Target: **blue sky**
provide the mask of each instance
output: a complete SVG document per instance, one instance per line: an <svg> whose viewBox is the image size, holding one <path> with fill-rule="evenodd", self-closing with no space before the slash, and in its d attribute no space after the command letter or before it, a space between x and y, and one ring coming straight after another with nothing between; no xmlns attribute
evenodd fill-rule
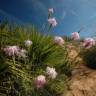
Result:
<svg viewBox="0 0 96 96"><path fill-rule="evenodd" d="M3 18L5 16L11 21L15 21L21 24L25 24L29 23L33 24L39 28L42 28L43 24L45 24L47 21L47 15L48 8L49 8L53 7L55 11L54 16L56 17L58 24L54 30L53 29L53 34L58 35L70 35L72 32L77 31L82 27L84 27L84 28L80 34L80 35L85 37L85 36L89 37L92 36L93 33L96 32L96 0L0 0L0 18Z"/></svg>

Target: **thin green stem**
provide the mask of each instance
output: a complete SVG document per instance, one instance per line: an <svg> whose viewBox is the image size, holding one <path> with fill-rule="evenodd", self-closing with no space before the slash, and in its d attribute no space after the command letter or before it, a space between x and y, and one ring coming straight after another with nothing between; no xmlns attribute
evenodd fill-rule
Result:
<svg viewBox="0 0 96 96"><path fill-rule="evenodd" d="M13 64L15 64L15 56L12 57L13 61Z"/></svg>

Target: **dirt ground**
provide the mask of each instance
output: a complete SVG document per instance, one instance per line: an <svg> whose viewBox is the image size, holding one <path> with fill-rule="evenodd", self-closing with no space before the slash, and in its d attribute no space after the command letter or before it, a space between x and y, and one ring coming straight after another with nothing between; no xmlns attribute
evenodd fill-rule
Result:
<svg viewBox="0 0 96 96"><path fill-rule="evenodd" d="M71 78L68 88L69 86L67 93L66 91L66 95L63 96L96 96L96 71L88 68L82 65L82 66L77 68L73 71L72 80Z"/></svg>
<svg viewBox="0 0 96 96"><path fill-rule="evenodd" d="M96 96L96 70L91 69L87 67L83 64L81 64L77 66L72 72L72 76L70 81L68 85L68 89L66 93L67 94L62 95L65 96ZM73 57L70 59L74 59L74 55L75 57L77 55L76 51L73 50L70 54L70 57Z"/></svg>

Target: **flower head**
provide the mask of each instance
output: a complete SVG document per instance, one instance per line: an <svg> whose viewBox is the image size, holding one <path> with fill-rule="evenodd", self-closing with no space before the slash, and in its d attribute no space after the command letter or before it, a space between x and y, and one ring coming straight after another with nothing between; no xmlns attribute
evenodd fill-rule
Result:
<svg viewBox="0 0 96 96"><path fill-rule="evenodd" d="M50 78L55 79L57 75L57 71L56 73L55 68L53 68L47 67L46 69L46 73Z"/></svg>
<svg viewBox="0 0 96 96"><path fill-rule="evenodd" d="M25 46L30 47L32 45L32 41L28 40L25 40Z"/></svg>
<svg viewBox="0 0 96 96"><path fill-rule="evenodd" d="M11 56L18 55L19 51L20 50L18 46L6 46L8 47L4 48L4 51L6 55Z"/></svg>
<svg viewBox="0 0 96 96"><path fill-rule="evenodd" d="M35 80L35 84L36 88L42 88L46 83L46 79L44 75L39 75Z"/></svg>
<svg viewBox="0 0 96 96"><path fill-rule="evenodd" d="M27 55L27 51L25 49L21 49L18 54L18 57L21 58L26 58L27 57L26 53Z"/></svg>
<svg viewBox="0 0 96 96"><path fill-rule="evenodd" d="M50 13L54 13L54 12L53 8L49 8L48 11Z"/></svg>
<svg viewBox="0 0 96 96"><path fill-rule="evenodd" d="M71 34L71 38L74 40L79 40L80 38L80 37L78 32L74 32Z"/></svg>
<svg viewBox="0 0 96 96"><path fill-rule="evenodd" d="M90 48L95 45L95 40L92 38L86 38L84 41L83 46L87 48L87 49Z"/></svg>
<svg viewBox="0 0 96 96"><path fill-rule="evenodd" d="M60 45L60 46L64 45L64 41L62 37L58 36L55 36L54 39L54 43Z"/></svg>
<svg viewBox="0 0 96 96"><path fill-rule="evenodd" d="M55 18L49 18L48 20L49 24L53 26L54 28L57 24L57 22Z"/></svg>

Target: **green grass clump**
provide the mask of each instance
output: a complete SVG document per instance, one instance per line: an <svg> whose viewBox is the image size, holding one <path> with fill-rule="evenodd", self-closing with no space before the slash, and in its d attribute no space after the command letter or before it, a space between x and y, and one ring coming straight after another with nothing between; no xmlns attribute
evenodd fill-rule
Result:
<svg viewBox="0 0 96 96"><path fill-rule="evenodd" d="M94 46L89 49L83 49L80 54L83 60L87 66L93 69L96 69L96 46Z"/></svg>
<svg viewBox="0 0 96 96"><path fill-rule="evenodd" d="M66 88L68 76L70 76L72 68L70 66L71 64L68 58L68 53L66 49L65 45L62 47L53 43L53 37L48 35L44 35L37 30L36 28L28 26L28 27L13 25L13 26L6 23L0 25L0 94L3 96L44 96L58 96L63 93ZM53 80L49 78L47 78L48 83L46 84L44 88L39 90L35 89L34 84L34 80L37 76L42 74L45 75L46 68L47 66L55 68L58 74L56 79ZM15 57L15 63L14 65L13 60L10 56L10 58L4 54L3 48L4 48L7 46L14 46L12 45L16 45L18 46L22 49L26 49L28 53L27 54L27 58L24 59L22 58ZM30 40L34 43L29 47L26 47L24 44L25 39L26 40Z"/></svg>

